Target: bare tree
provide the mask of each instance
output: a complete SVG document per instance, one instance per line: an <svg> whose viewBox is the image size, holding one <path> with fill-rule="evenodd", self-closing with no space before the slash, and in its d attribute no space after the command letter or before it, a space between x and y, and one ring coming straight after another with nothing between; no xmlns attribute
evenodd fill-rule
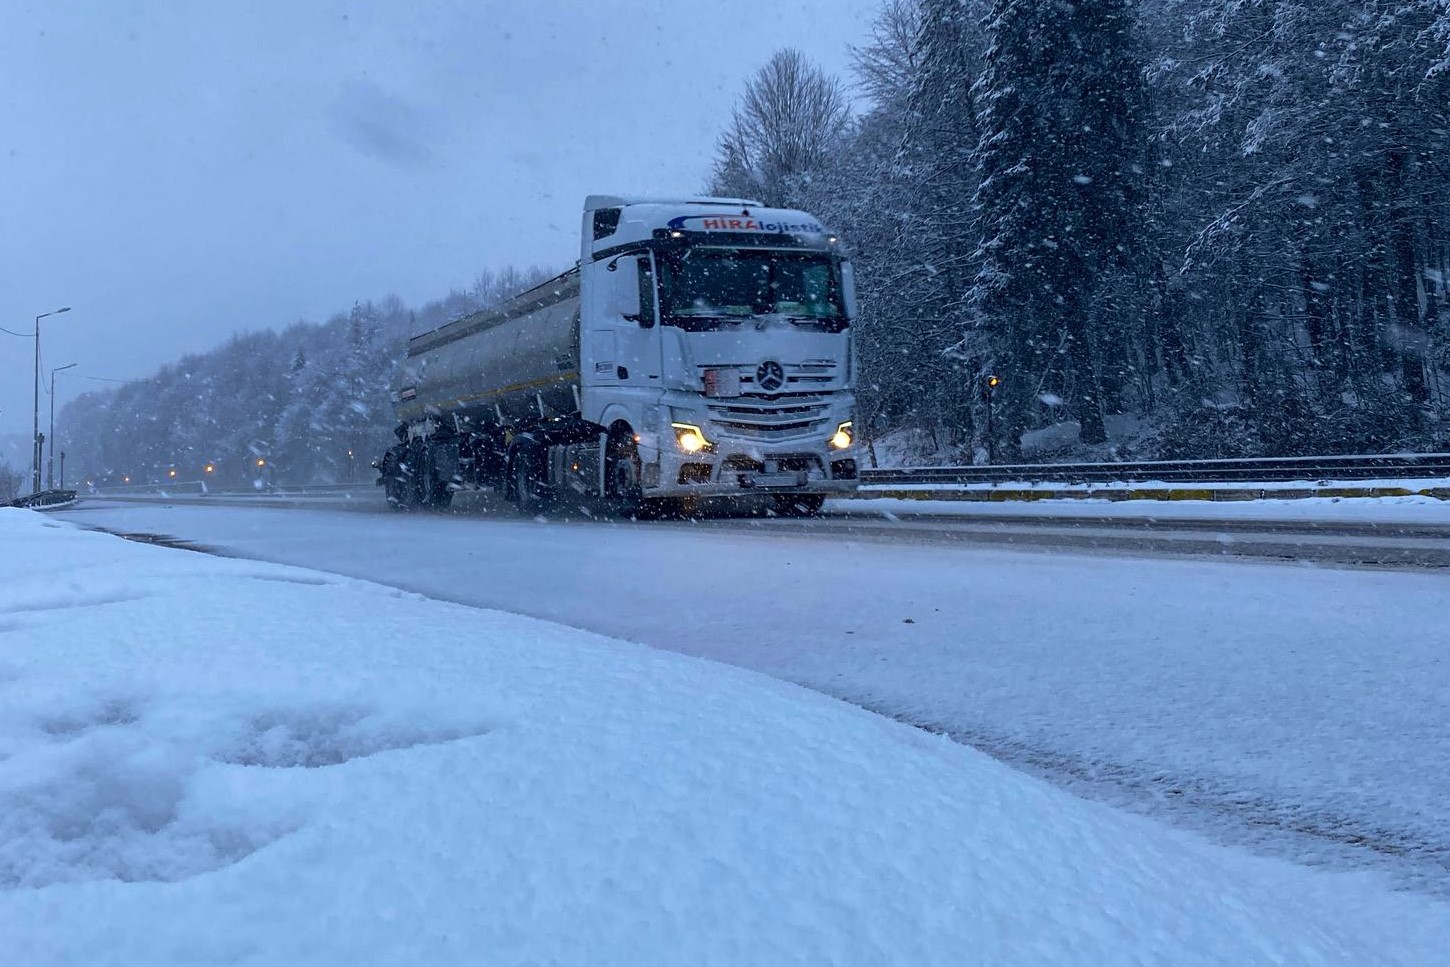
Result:
<svg viewBox="0 0 1450 967"><path fill-rule="evenodd" d="M909 94L921 67L920 38L922 15L919 0L886 0L873 23L869 41L861 46L851 48L852 61L857 78L856 86L880 107L898 108Z"/></svg>
<svg viewBox="0 0 1450 967"><path fill-rule="evenodd" d="M711 190L727 194L759 195L766 204L786 205L843 143L850 127L850 112L843 86L794 49L786 48L776 52L748 84L725 132L720 137Z"/></svg>

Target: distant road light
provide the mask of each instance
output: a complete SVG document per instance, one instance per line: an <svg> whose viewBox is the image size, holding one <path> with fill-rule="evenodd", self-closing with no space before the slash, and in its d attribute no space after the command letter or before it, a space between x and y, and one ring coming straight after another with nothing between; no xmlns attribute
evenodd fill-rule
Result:
<svg viewBox="0 0 1450 967"><path fill-rule="evenodd" d="M256 464L259 468L264 467L266 463L265 459L257 458Z"/></svg>
<svg viewBox="0 0 1450 967"><path fill-rule="evenodd" d="M204 469L205 473L209 474L214 472L215 468L213 464L208 463Z"/></svg>

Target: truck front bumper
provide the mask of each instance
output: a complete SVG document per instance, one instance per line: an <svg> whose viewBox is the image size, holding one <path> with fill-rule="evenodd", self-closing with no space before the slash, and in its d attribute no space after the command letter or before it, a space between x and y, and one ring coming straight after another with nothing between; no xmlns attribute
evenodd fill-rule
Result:
<svg viewBox="0 0 1450 967"><path fill-rule="evenodd" d="M807 446L733 447L728 440L716 443L714 452L687 454L660 449L657 462L644 464L644 492L650 496L689 496L704 497L785 494L849 494L857 489L858 460L855 448L836 450Z"/></svg>

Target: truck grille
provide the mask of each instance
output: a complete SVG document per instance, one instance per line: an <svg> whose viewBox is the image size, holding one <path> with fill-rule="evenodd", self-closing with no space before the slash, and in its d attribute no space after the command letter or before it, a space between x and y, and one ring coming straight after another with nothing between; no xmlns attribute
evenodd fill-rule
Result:
<svg viewBox="0 0 1450 967"><path fill-rule="evenodd" d="M837 379L839 364L833 360L817 360L798 363L783 364L787 386L801 390L827 388ZM743 390L748 393L753 386L756 364L733 363L698 365L701 378L710 370L734 370L738 372Z"/></svg>
<svg viewBox="0 0 1450 967"><path fill-rule="evenodd" d="M712 422L737 435L759 439L767 439L790 435L801 435L825 429L831 399L812 395L790 395L771 400L761 398L743 397L708 404Z"/></svg>

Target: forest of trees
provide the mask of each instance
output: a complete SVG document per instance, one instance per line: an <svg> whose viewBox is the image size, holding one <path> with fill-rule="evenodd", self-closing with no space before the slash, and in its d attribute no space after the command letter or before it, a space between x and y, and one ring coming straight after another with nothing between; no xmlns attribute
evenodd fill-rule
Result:
<svg viewBox="0 0 1450 967"><path fill-rule="evenodd" d="M861 423L872 441L912 437L920 459L1176 458L1450 449L1450 304L1450 0L1091 0L886 0L849 78L828 77L793 49L780 50L748 83L720 140L710 190L815 212L854 248L860 292ZM525 273L505 273L414 315L397 302L364 303L324 324L239 336L220 350L173 364L146 383L80 398L64 412L73 457L88 475L159 474L178 460L213 461L244 478L259 458L292 481L344 480L357 471L346 454L375 454L389 435L386 383L407 331L478 307L525 281ZM1002 380L992 400L995 440L987 440L985 375Z"/></svg>
<svg viewBox="0 0 1450 967"><path fill-rule="evenodd" d="M782 51L752 81L720 143L713 188L815 211L856 247L862 302L863 412L873 433L912 427L966 459L986 450L982 378L998 374L996 451L1008 458L1046 456L1054 444L1080 456L1172 458L1445 449L1450 360L1450 153L1450 0L1380 2L1257 0L887 0L848 80L825 77L793 51ZM854 117L842 112L855 93L866 102Z"/></svg>

